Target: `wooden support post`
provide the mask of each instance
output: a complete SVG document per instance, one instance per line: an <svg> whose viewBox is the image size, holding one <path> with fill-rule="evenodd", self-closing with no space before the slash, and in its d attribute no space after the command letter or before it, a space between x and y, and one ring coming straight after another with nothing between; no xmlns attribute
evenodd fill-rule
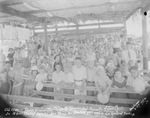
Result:
<svg viewBox="0 0 150 118"><path fill-rule="evenodd" d="M4 41L3 33L4 27L4 23L2 23L1 32L0 31L1 35L1 38L0 36L1 40L1 44L0 48L2 48Z"/></svg>
<svg viewBox="0 0 150 118"><path fill-rule="evenodd" d="M128 21L124 20L124 30L125 34L124 38L125 36L124 40L125 39L123 43L124 47L126 45L127 39L127 22Z"/></svg>
<svg viewBox="0 0 150 118"><path fill-rule="evenodd" d="M58 31L58 28L56 24L55 27L55 31Z"/></svg>
<svg viewBox="0 0 150 118"><path fill-rule="evenodd" d="M44 24L44 32L45 44L44 43L45 49L48 55L48 44L47 31L47 19L45 17Z"/></svg>
<svg viewBox="0 0 150 118"><path fill-rule="evenodd" d="M79 24L77 22L76 29L77 31L79 28Z"/></svg>
<svg viewBox="0 0 150 118"><path fill-rule="evenodd" d="M34 38L35 34L35 28L31 28L32 32L32 40Z"/></svg>
<svg viewBox="0 0 150 118"><path fill-rule="evenodd" d="M142 12L142 32L143 46L142 44L143 48L143 69L146 70L148 69L148 45L147 32L147 19L146 15L148 15Z"/></svg>
<svg viewBox="0 0 150 118"><path fill-rule="evenodd" d="M34 36L35 32L35 28L32 28L33 34Z"/></svg>

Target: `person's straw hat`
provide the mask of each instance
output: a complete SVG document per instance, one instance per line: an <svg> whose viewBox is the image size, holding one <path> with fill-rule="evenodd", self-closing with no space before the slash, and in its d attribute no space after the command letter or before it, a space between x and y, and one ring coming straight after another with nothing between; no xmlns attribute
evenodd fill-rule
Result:
<svg viewBox="0 0 150 118"><path fill-rule="evenodd" d="M36 89L37 91L41 91L42 90L44 86L42 82L38 82L36 85Z"/></svg>
<svg viewBox="0 0 150 118"><path fill-rule="evenodd" d="M103 104L105 104L109 102L109 96L106 94L100 94L100 92L97 96L98 101Z"/></svg>

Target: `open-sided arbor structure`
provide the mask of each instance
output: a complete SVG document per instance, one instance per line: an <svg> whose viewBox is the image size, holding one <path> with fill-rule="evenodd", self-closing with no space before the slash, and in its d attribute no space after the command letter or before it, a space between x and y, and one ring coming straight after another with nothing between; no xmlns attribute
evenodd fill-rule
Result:
<svg viewBox="0 0 150 118"><path fill-rule="evenodd" d="M48 34L50 30L56 33L59 32L65 32L63 31L59 31L58 28L67 28L69 27L75 29L74 33L83 33L91 31L91 30L78 31L79 27L86 26L91 26L91 23L82 25L82 22L90 21L94 21L96 23L92 24L93 25L97 25L98 29L94 30L94 32L108 32L111 30L107 30L101 29L100 25L109 24L123 24L123 28L125 29L125 23L128 18L134 14L137 10L141 9L141 13L143 17L143 41L144 63L144 69L148 69L147 64L148 66L147 59L148 55L147 48L147 36L146 31L147 27L146 20L146 14L150 7L150 1L148 0L0 0L0 22L3 23L11 23L17 25L21 25L35 29L43 29L43 33L45 34L45 41L48 42L47 37L47 32ZM61 26L56 25L61 22L65 23L69 23L73 25ZM53 28L48 28L49 25L53 26ZM70 30L69 33L73 33ZM47 48L47 43L45 43ZM116 29L119 30L121 29Z"/></svg>
<svg viewBox="0 0 150 118"><path fill-rule="evenodd" d="M0 0L0 22L4 24L6 23L6 24L10 23L12 24L21 26L31 28L36 32L34 33L42 33L45 37L45 44L46 50L48 47L48 39L47 37L48 33L58 33L75 34L87 33L92 31L93 32L97 33L114 31L119 30L125 30L126 28L126 20L131 16L138 10L141 9L142 19L142 23L143 41L144 69L148 69L148 64L147 33L147 24L146 20L147 12L150 8L150 0ZM100 26L104 25L108 25L109 24L120 24L120 26L121 27L117 28L104 29ZM78 30L88 26L94 26L94 28L90 29ZM40 103L44 101L39 99ZM64 24L66 25L59 25L60 23ZM63 28L67 30L59 30ZM68 29L72 27L72 30ZM33 99L29 101L34 101L34 99ZM86 24L87 21L91 21L87 23ZM16 97L16 98L21 99L21 98Z"/></svg>

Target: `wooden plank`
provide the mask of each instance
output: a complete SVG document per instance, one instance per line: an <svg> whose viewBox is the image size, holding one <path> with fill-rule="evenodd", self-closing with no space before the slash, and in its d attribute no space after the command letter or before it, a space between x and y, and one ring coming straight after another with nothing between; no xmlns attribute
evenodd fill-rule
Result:
<svg viewBox="0 0 150 118"><path fill-rule="evenodd" d="M12 106L13 107L21 109L30 108L35 108L33 107L28 105L16 104L11 104Z"/></svg>
<svg viewBox="0 0 150 118"><path fill-rule="evenodd" d="M48 44L47 31L47 21L45 17L44 22L44 32L45 44L45 49L48 55Z"/></svg>
<svg viewBox="0 0 150 118"><path fill-rule="evenodd" d="M77 99L82 100L88 100L97 101L97 97L95 96L88 96L88 97L85 95L76 95L72 94L71 96L71 94L57 93L52 92L38 91L33 91L33 94L47 96L51 96L65 98Z"/></svg>
<svg viewBox="0 0 150 118"><path fill-rule="evenodd" d="M39 22L43 22L43 20L42 19L35 16L33 16L29 14L22 12L19 11L11 8L10 7L0 6L0 12L5 13L10 15L15 16L26 19L26 20L34 22L36 21Z"/></svg>
<svg viewBox="0 0 150 118"><path fill-rule="evenodd" d="M71 25L60 26L50 27L46 27L49 29L63 28L69 28L73 27L73 28L78 26L79 27L86 26L84 27L89 26L98 25L96 26L103 25L112 25L119 24L123 24L123 22L107 22L105 23L97 23L85 24ZM35 25L35 30L38 29L43 29L42 25L40 28L36 28L36 27Z"/></svg>
<svg viewBox="0 0 150 118"><path fill-rule="evenodd" d="M45 83L44 86L45 87L54 87L55 88L56 87L68 89L68 88L71 89L80 89L80 87L72 86L64 85L58 84L54 84L50 83L52 84ZM132 90L126 89L121 89L111 88L110 92L111 91L112 92L125 93L131 93L136 94L136 92ZM86 91L87 90L97 91L95 87L86 86L84 87Z"/></svg>
<svg viewBox="0 0 150 118"><path fill-rule="evenodd" d="M5 3L1 4L8 7L9 6L10 7L11 6L22 5L24 3L22 2L18 2L14 3L16 2L10 3L11 2L7 3L3 4ZM13 1L14 1L15 0L13 0Z"/></svg>
<svg viewBox="0 0 150 118"><path fill-rule="evenodd" d="M127 21L137 10L141 9L141 7L137 7L139 8L134 9L126 16L125 20Z"/></svg>
<svg viewBox="0 0 150 118"><path fill-rule="evenodd" d="M101 32L97 31L92 31L92 29L90 33L90 31L88 32L80 32L82 33L78 32L73 32L65 33L62 35L67 36L77 36L89 34L106 34L109 33L107 34L111 33L115 32L113 33L118 32L121 30L106 31L106 30ZM51 34L50 31L49 34ZM79 31L80 31L80 30L79 29Z"/></svg>
<svg viewBox="0 0 150 118"><path fill-rule="evenodd" d="M7 6L17 4L19 4L23 3L23 0L1 0L0 3L0 5Z"/></svg>
<svg viewBox="0 0 150 118"><path fill-rule="evenodd" d="M57 93L51 92L39 91L35 91L32 93L45 96L51 96L65 98L77 99L82 100L86 100L84 101L89 100L94 101L98 101L96 96L92 96L80 95L73 95L69 94ZM139 100L135 99L128 99L114 98L110 98L110 103L116 103L129 104L133 104L137 102Z"/></svg>
<svg viewBox="0 0 150 118"><path fill-rule="evenodd" d="M29 97L22 96L10 95L3 95L5 94L1 95L2 97L6 99L8 98L12 100L22 101L22 102L26 101L27 102L32 102L41 104L50 105L67 106L80 107L84 107L97 108L101 108L99 107L104 108L106 108L106 105L102 105L90 104L80 103L76 103L61 101L51 100L39 98ZM122 107L121 106L122 110L127 111L129 111L129 108L127 107Z"/></svg>
<svg viewBox="0 0 150 118"><path fill-rule="evenodd" d="M134 99L130 99L116 98L110 98L110 103L114 103L119 104L117 103L126 104L134 104L140 100Z"/></svg>
<svg viewBox="0 0 150 118"><path fill-rule="evenodd" d="M91 32L94 33L100 33L98 34L103 33L109 33L113 32L120 31L125 28L123 27L116 28L112 27L114 28L103 28L97 29L99 28L95 29L91 29L79 30L71 30L57 31L48 31L48 34L54 33L58 33L66 35L68 34L75 35L73 34L78 34L91 33ZM42 34L45 32L38 32L35 34Z"/></svg>
<svg viewBox="0 0 150 118"><path fill-rule="evenodd" d="M91 106L99 108L97 107L102 106L104 105L95 105L89 104L91 105L82 103L78 104L80 103L74 103L62 101L52 100L45 99L32 97L21 96L11 95L4 95L3 93L2 97L7 100L8 99L20 101L32 102L37 103L50 105L54 105L65 106L63 105L70 106L75 106L76 107L81 106L85 107L86 106Z"/></svg>

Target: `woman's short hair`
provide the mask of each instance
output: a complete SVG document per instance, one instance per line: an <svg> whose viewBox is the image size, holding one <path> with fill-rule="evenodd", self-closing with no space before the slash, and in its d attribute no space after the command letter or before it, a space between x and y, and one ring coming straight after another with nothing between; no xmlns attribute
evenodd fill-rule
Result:
<svg viewBox="0 0 150 118"><path fill-rule="evenodd" d="M60 63L56 63L55 67L59 65L61 68L62 66L62 64Z"/></svg>
<svg viewBox="0 0 150 118"><path fill-rule="evenodd" d="M33 74L33 71L36 71L38 75L38 70L31 70L31 74Z"/></svg>
<svg viewBox="0 0 150 118"><path fill-rule="evenodd" d="M137 72L138 68L137 66L133 66L129 69L130 73L132 70L136 70Z"/></svg>
<svg viewBox="0 0 150 118"><path fill-rule="evenodd" d="M60 56L58 53L54 58L55 61L58 55L60 58Z"/></svg>
<svg viewBox="0 0 150 118"><path fill-rule="evenodd" d="M80 60L81 62L81 58L80 57L76 57L75 60Z"/></svg>
<svg viewBox="0 0 150 118"><path fill-rule="evenodd" d="M120 68L116 68L114 71L114 73L119 72L120 71L121 73L121 69Z"/></svg>

